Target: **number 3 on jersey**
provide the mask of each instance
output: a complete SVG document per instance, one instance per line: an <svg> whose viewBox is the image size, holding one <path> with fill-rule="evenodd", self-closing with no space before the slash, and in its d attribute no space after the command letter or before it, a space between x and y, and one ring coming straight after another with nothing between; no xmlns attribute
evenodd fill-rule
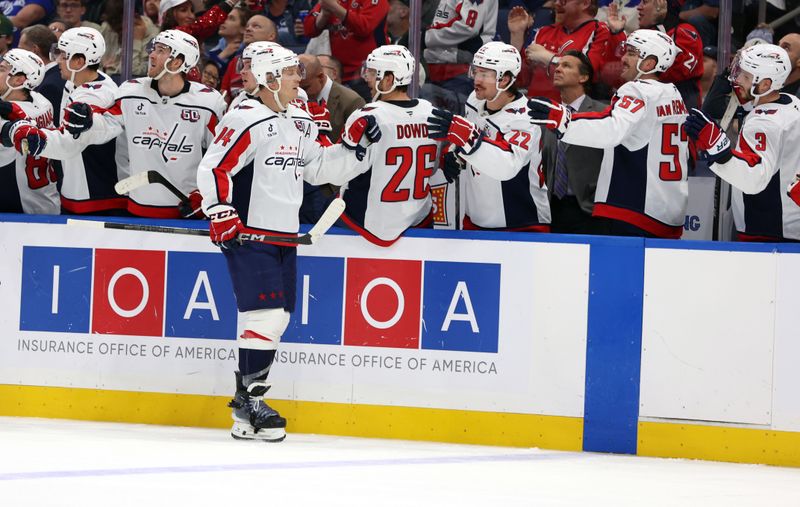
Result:
<svg viewBox="0 0 800 507"><path fill-rule="evenodd" d="M436 165L437 145L422 145L417 147L416 152L410 147L405 146L389 148L386 152L385 163L387 167L399 166L381 193L381 201L386 202L406 202L413 195L414 200L426 199L430 192L430 186L428 181L434 172ZM413 190L403 185L405 179L412 166L414 167Z"/></svg>

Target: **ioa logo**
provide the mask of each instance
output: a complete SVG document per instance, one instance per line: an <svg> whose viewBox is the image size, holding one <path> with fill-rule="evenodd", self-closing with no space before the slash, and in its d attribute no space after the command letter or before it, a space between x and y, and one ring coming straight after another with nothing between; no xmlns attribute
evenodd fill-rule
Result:
<svg viewBox="0 0 800 507"><path fill-rule="evenodd" d="M282 341L308 344L443 350L498 353L500 284L501 269L499 264L300 256L297 265L297 306ZM111 334L133 336L200 338L234 340L237 328L237 311L224 256L218 253L177 252L24 246L23 250L20 319L20 331Z"/></svg>

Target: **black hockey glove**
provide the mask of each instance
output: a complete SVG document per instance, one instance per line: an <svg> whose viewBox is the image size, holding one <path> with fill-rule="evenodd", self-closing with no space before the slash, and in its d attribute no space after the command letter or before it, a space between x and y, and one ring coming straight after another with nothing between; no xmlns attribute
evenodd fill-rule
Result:
<svg viewBox="0 0 800 507"><path fill-rule="evenodd" d="M80 134L91 128L93 122L92 118L93 114L91 107L88 104L80 102L73 102L64 108L64 117L63 124L68 132L76 139L80 136Z"/></svg>
<svg viewBox="0 0 800 507"><path fill-rule="evenodd" d="M463 160L456 153L451 151L444 155L444 161L442 167L442 171L448 183L453 183L459 177L460 173L465 167Z"/></svg>

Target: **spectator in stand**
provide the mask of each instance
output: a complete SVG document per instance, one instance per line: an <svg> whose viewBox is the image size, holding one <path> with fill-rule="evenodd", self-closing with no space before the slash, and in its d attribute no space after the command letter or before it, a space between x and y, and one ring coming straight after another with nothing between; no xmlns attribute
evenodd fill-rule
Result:
<svg viewBox="0 0 800 507"><path fill-rule="evenodd" d="M321 0L304 20L304 34L308 37L315 37L327 30L330 36L331 54L342 62L343 70L342 83L356 91L367 100L371 99L372 93L360 75L362 64L371 51L380 46L389 43L386 31L386 19L389 9L388 0L372 0L363 2L343 0Z"/></svg>
<svg viewBox="0 0 800 507"><path fill-rule="evenodd" d="M66 25L63 21L57 18L50 22L48 27L56 36L58 38L67 30Z"/></svg>
<svg viewBox="0 0 800 507"><path fill-rule="evenodd" d="M699 85L701 90L701 102L705 98L713 83L718 70L717 61L717 53L718 51L716 46L707 46L703 48L703 74L699 81Z"/></svg>
<svg viewBox="0 0 800 507"><path fill-rule="evenodd" d="M607 234L607 223L604 218L592 217L596 189L604 153L602 149L567 144L559 140L558 136L551 130L544 129L542 158L551 206L551 231L555 233L582 234ZM575 112L586 113L598 113L606 110L607 104L591 99L589 95L593 80L593 68L587 56L579 51L568 51L559 60L554 71L553 83L561 95L561 103Z"/></svg>
<svg viewBox="0 0 800 507"><path fill-rule="evenodd" d="M18 43L20 29L36 24L45 20L55 12L55 6L52 0L0 0L0 12L10 20L14 28L14 46Z"/></svg>
<svg viewBox="0 0 800 507"><path fill-rule="evenodd" d="M218 32L220 37L216 46L208 50L205 57L210 61L214 62L219 69L224 73L230 60L235 56L241 54L244 33L246 25L250 17L250 11L242 7L236 7L228 14L227 18L220 26Z"/></svg>
<svg viewBox="0 0 800 507"><path fill-rule="evenodd" d="M248 21L245 30L243 38L243 42L245 46L258 41L277 42L277 30L273 22L263 15L252 15ZM223 95L228 104L240 93L243 87L240 71L237 67L240 59L240 55L234 57L229 63L225 72L219 89Z"/></svg>
<svg viewBox="0 0 800 507"><path fill-rule="evenodd" d="M219 89L220 81L220 70L215 62L208 60L201 60L201 82L210 88L217 90Z"/></svg>
<svg viewBox="0 0 800 507"><path fill-rule="evenodd" d="M489 2L482 0L441 0L432 24L424 33L424 59L428 65L429 82L467 97L472 93L474 82L466 75L475 54L484 44L493 40L496 32L498 6L496 2Z"/></svg>
<svg viewBox="0 0 800 507"><path fill-rule="evenodd" d="M62 93L66 82L62 77L57 62L50 60L51 47L59 41L54 33L47 27L43 25L33 25L22 30L18 47L34 53L41 59L44 65L44 76L41 83L33 90L43 95L53 106L53 119L55 126L59 126Z"/></svg>
<svg viewBox="0 0 800 507"><path fill-rule="evenodd" d="M703 41L694 26L680 21L675 14L668 7L668 0L642 0L637 9L640 28L657 30L665 33L673 39L680 50L673 65L659 77L661 81L675 84L681 94L687 108L699 108L701 103L700 79L703 75ZM612 47L619 47L625 42L626 36L622 29L625 23L625 18L618 16L616 7L613 3L609 10L609 27L612 32Z"/></svg>
<svg viewBox="0 0 800 507"><path fill-rule="evenodd" d="M123 12L123 0L108 0L106 4L105 19L101 26L100 31L104 38L106 45L106 50L101 66L103 71L113 77L120 74ZM158 28L145 16L134 14L134 33L132 63L132 75L135 77L148 75L148 59L147 46L155 38L159 32Z"/></svg>
<svg viewBox="0 0 800 507"><path fill-rule="evenodd" d="M11 47L13 42L14 28L12 24L8 18L1 14L0 15L0 56L4 55Z"/></svg>
<svg viewBox="0 0 800 507"><path fill-rule="evenodd" d="M275 25L277 30L278 36L277 42L283 46L298 46L304 44L295 35L295 26L294 17L290 0L268 0L264 13Z"/></svg>
<svg viewBox="0 0 800 507"><path fill-rule="evenodd" d="M160 0L144 0L144 4L143 8L144 14L147 17L156 25L159 23L159 12Z"/></svg>
<svg viewBox="0 0 800 507"><path fill-rule="evenodd" d="M313 101L326 106L330 113L331 127L330 138L334 143L338 141L347 118L355 111L365 105L365 100L355 92L335 82L324 73L318 57L302 53L299 57L300 63L304 65L306 70L306 77L301 81L300 85L307 94L309 101Z"/></svg>
<svg viewBox="0 0 800 507"><path fill-rule="evenodd" d="M679 19L694 26L702 39L702 45L715 45L717 42L717 22L719 11L719 0L688 0L684 2L677 2L683 5L678 14Z"/></svg>
<svg viewBox="0 0 800 507"><path fill-rule="evenodd" d="M86 0L57 0L56 9L57 16L64 22L67 29L80 26L93 28L99 31L101 26L89 21L83 21L83 17L86 12Z"/></svg>
<svg viewBox="0 0 800 507"><path fill-rule="evenodd" d="M778 45L787 52L792 65L792 69L786 81L782 90L783 92L800 97L800 34L796 33L790 33L781 38Z"/></svg>
<svg viewBox="0 0 800 507"><path fill-rule="evenodd" d="M626 20L624 27L625 33L630 33L639 28L637 10L640 0L598 0L598 11L596 19L608 23L609 10L612 4L615 5L618 15Z"/></svg>
<svg viewBox="0 0 800 507"><path fill-rule="evenodd" d="M408 33L410 25L410 13L409 0L389 0L390 7L387 16L387 33L391 44L395 44L409 47L409 42Z"/></svg>
<svg viewBox="0 0 800 507"><path fill-rule="evenodd" d="M238 0L221 0L202 14L199 18L195 16L192 2L188 0L161 0L159 8L161 31L176 29L192 35L200 45L208 38L217 33L219 27L226 19L229 12L238 4ZM190 70L187 76L188 81L200 81L200 71L195 67Z"/></svg>
<svg viewBox="0 0 800 507"><path fill-rule="evenodd" d="M339 60L329 55L317 55L319 61L326 75L337 83L342 84L342 65Z"/></svg>
<svg viewBox="0 0 800 507"><path fill-rule="evenodd" d="M608 58L609 44L611 36L607 25L594 19L597 9L596 0L556 0L555 5L557 22L539 29L535 34L532 42L523 53L523 66L518 83L520 87L527 87L528 96L544 96L555 101L560 101L560 94L552 82L552 74L559 57L567 51L575 50L586 54L592 64L594 74L597 76ZM530 15L523 9L513 9L509 16L508 23L513 42L524 40L524 31L531 26Z"/></svg>

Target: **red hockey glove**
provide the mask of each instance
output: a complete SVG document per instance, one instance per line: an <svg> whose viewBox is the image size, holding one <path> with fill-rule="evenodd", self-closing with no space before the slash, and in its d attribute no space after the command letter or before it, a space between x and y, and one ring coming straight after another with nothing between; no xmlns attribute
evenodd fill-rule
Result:
<svg viewBox="0 0 800 507"><path fill-rule="evenodd" d="M708 117L700 110L693 108L690 112L687 119L684 124L684 128L688 136L694 141L697 148L706 151L708 163L720 162L724 163L731 158L731 143L729 139L718 123Z"/></svg>
<svg viewBox="0 0 800 507"><path fill-rule="evenodd" d="M6 101L0 100L0 118L12 121L21 119L25 119L27 116L20 106L15 103Z"/></svg>
<svg viewBox="0 0 800 507"><path fill-rule="evenodd" d="M797 175L795 181L790 184L787 189L787 193L790 198L800 207L800 175Z"/></svg>
<svg viewBox="0 0 800 507"><path fill-rule="evenodd" d="M560 104L545 97L536 97L529 100L527 104L529 110L528 113L531 119L531 123L545 126L549 129L554 130L559 138L564 135L571 119L571 113L569 109Z"/></svg>
<svg viewBox="0 0 800 507"><path fill-rule="evenodd" d="M312 101L308 101L306 104L306 109L310 116L317 126L320 132L329 135L332 129L331 122L331 116L330 112L325 104Z"/></svg>
<svg viewBox="0 0 800 507"><path fill-rule="evenodd" d="M91 108L88 104L80 102L73 102L66 106L64 110L64 115L63 124L68 132L72 134L75 139L82 133L91 128L93 121L93 112Z"/></svg>
<svg viewBox="0 0 800 507"><path fill-rule="evenodd" d="M193 190L188 196L188 201L182 201L178 206L180 214L184 218L204 218L204 214L201 207L202 200L202 196L199 190Z"/></svg>
<svg viewBox="0 0 800 507"><path fill-rule="evenodd" d="M46 146L47 140L45 134L31 122L27 120L19 120L11 122L6 122L0 130L0 139L5 147L13 147L19 152L24 155L39 156Z"/></svg>
<svg viewBox="0 0 800 507"><path fill-rule="evenodd" d="M342 137L342 142L344 146L355 151L357 160L362 161L366 153L366 147L361 145L361 140L365 138L368 142L367 145L378 141L381 137L381 131L373 115L364 115L354 120L345 131Z"/></svg>
<svg viewBox="0 0 800 507"><path fill-rule="evenodd" d="M239 217L236 209L229 205L225 204L218 204L211 207L209 211L210 225L209 223L210 238L213 243L223 249L229 249L238 246L237 237L240 232L244 230L244 226Z"/></svg>
<svg viewBox="0 0 800 507"><path fill-rule="evenodd" d="M462 117L445 110L436 108L432 110L432 116L427 118L428 137L438 141L447 141L469 152L473 151L479 143L481 138L480 133L476 126L471 122Z"/></svg>

